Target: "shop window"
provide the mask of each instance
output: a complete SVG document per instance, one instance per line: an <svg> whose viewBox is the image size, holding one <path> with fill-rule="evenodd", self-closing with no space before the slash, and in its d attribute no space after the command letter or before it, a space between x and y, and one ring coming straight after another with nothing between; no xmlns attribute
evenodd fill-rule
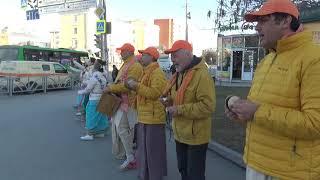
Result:
<svg viewBox="0 0 320 180"><path fill-rule="evenodd" d="M223 53L222 64L221 63L222 67L222 71L229 71L231 59L231 54L230 50L225 49Z"/></svg>
<svg viewBox="0 0 320 180"><path fill-rule="evenodd" d="M243 36L239 36L241 37L232 37L232 47L235 48L243 48L244 46L244 40Z"/></svg>
<svg viewBox="0 0 320 180"><path fill-rule="evenodd" d="M266 56L266 52L264 48L259 48L259 62Z"/></svg>
<svg viewBox="0 0 320 180"><path fill-rule="evenodd" d="M223 42L223 47L226 48L231 48L231 37L223 37L222 44Z"/></svg>
<svg viewBox="0 0 320 180"><path fill-rule="evenodd" d="M245 39L245 47L258 47L259 43L259 37L254 35L252 36L246 36Z"/></svg>
<svg viewBox="0 0 320 180"><path fill-rule="evenodd" d="M246 49L246 51L251 51L252 53L247 54L252 56L249 58L250 57L245 57L245 59L252 59L253 57L253 65L252 63L253 67L253 70L254 72L259 61L258 50L260 49L256 48L248 48L250 49ZM249 68L248 66L247 68Z"/></svg>

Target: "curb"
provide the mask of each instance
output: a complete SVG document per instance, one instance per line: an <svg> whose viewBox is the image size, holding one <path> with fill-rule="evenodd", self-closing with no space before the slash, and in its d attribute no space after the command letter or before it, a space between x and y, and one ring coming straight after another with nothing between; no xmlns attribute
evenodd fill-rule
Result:
<svg viewBox="0 0 320 180"><path fill-rule="evenodd" d="M209 149L215 152L224 158L243 168L246 168L246 166L244 162L243 163L242 155L239 153L218 143L211 141L208 146Z"/></svg>

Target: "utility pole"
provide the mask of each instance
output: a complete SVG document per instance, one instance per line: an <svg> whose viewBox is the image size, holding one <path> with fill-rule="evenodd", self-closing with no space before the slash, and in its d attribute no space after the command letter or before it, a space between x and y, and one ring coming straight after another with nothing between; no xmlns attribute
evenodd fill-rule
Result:
<svg viewBox="0 0 320 180"><path fill-rule="evenodd" d="M102 52L101 51L102 60L106 62L106 69L108 73L109 69L109 59L108 55L107 40L107 33L103 33L101 38L102 40L101 50ZM105 0L99 0L99 4L101 4L104 10L104 12L102 16L101 15L100 20L106 20L106 5Z"/></svg>
<svg viewBox="0 0 320 180"><path fill-rule="evenodd" d="M186 35L185 40L188 41L188 19L191 19L191 15L189 11L188 10L188 0L186 0L185 3L185 28L186 26L185 35L185 37Z"/></svg>
<svg viewBox="0 0 320 180"><path fill-rule="evenodd" d="M185 28L186 26L185 33L185 40L188 41L188 5L187 0L185 2Z"/></svg>

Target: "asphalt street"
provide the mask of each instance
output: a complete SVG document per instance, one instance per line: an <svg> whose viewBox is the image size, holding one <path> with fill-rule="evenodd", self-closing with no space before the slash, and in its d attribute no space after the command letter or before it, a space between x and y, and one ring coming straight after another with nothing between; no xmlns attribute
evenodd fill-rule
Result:
<svg viewBox="0 0 320 180"><path fill-rule="evenodd" d="M75 110L71 107L75 103L76 91L70 90L61 90L57 91L51 91L46 94L40 93L29 95L18 95L10 97L5 95L0 95L0 180L137 180L137 171L133 170L124 172L121 172L117 169L121 162L114 159L111 153L111 133L105 137L89 142L80 141L80 136L85 133L83 125L75 115ZM206 176L208 180L245 180L245 170L241 168L211 151L208 150ZM168 175L164 180L179 180L180 178L176 165L175 145L173 140L168 138L167 147Z"/></svg>

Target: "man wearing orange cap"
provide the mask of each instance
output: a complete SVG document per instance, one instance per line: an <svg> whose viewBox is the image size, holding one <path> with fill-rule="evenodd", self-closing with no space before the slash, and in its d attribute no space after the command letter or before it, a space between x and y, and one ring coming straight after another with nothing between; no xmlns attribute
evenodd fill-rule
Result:
<svg viewBox="0 0 320 180"><path fill-rule="evenodd" d="M289 0L268 0L259 10L245 15L245 20L249 22L257 22L256 29L260 37L261 46L269 50L270 53L261 61L256 70L252 86L249 94L247 100L243 99L237 100L230 108L225 110L228 117L236 121L244 123L247 125L245 150L243 158L247 166L247 180L283 179L290 180L311 180L320 179L320 82L320 47L315 45L312 41L312 33L303 31L299 21L299 12L296 6Z"/></svg>
<svg viewBox="0 0 320 180"><path fill-rule="evenodd" d="M116 49L120 51L121 57L124 62L115 80L115 84L110 85L106 87L105 92L113 93L118 94L121 98L121 104L119 108L115 114L112 118L112 129L113 149L113 153L116 157L120 159L124 157L123 148L124 150L126 159L120 167L120 169L135 168L135 159L133 149L134 126L137 122L136 107L136 93L125 87L124 82L130 79L139 80L142 74L143 70L142 66L135 61L134 54L135 49L130 43L126 43L121 47Z"/></svg>
<svg viewBox="0 0 320 180"><path fill-rule="evenodd" d="M166 106L166 110L173 118L172 126L176 143L176 150L178 163L178 167L182 180L205 180L206 151L211 137L211 123L212 115L215 109L215 88L207 67L203 60L193 55L191 44L183 40L178 40L173 44L172 48L165 51L166 54L171 54L172 61L176 69L176 71L166 88L160 101Z"/></svg>
<svg viewBox="0 0 320 180"><path fill-rule="evenodd" d="M166 79L164 73L157 62L159 57L159 53L157 49L153 47L149 47L144 50L139 50L142 55L141 62L144 67L144 72L142 77L140 83L131 79L127 81L126 85L131 89L137 92L137 107L139 124L138 125L138 138L137 136L138 144L137 154L139 169L139 173L138 175L141 180L162 180L167 174L166 148L165 127L165 107L160 103L159 99L166 86Z"/></svg>

